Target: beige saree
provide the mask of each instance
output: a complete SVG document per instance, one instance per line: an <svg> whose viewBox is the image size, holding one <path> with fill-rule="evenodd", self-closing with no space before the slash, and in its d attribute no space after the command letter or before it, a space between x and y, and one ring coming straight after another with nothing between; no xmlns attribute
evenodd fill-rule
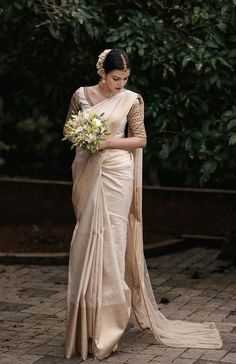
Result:
<svg viewBox="0 0 236 364"><path fill-rule="evenodd" d="M140 329L150 328L158 342L171 346L178 347L207 348L221 348L222 342L218 331L214 323L194 323L182 321L171 321L166 319L158 309L153 293L143 253L142 228L142 150L136 149L133 153L122 150L111 150L91 154L78 150L72 166L73 180L72 199L77 221L72 238L70 252L67 304L67 318L65 352L65 357L70 358L78 353L85 360L90 352L95 358L103 359L116 349L118 341L124 332L132 315ZM116 134L138 95L130 91L126 91L90 107L87 112L105 113L112 136Z"/></svg>

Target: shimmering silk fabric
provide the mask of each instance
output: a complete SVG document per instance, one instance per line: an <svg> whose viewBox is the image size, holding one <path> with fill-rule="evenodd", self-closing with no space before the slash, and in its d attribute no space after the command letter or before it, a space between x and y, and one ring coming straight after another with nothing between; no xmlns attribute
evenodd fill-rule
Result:
<svg viewBox="0 0 236 364"><path fill-rule="evenodd" d="M67 321L65 356L69 358L79 352L83 359L87 358L88 352L101 359L109 355L116 345L127 325L130 317L131 305L131 292L124 280L128 217L133 191L133 154L127 151L117 150L107 150L92 155L78 150L72 166L73 178L73 185L72 198L77 220L72 239L70 253L68 292ZM124 92L85 111L90 112L104 112L109 122L109 129L114 136L137 96L134 92Z"/></svg>
<svg viewBox="0 0 236 364"><path fill-rule="evenodd" d="M213 323L200 324L181 321L170 321L165 318L158 309L153 293L143 253L142 226L142 150L137 149L132 153L121 150L108 150L90 155L85 152L78 151L72 166L73 178L73 186L72 199L77 220L72 239L70 253L67 305L67 320L65 350L65 357L70 358L78 353L85 360L90 352L95 358L102 359L108 356L116 346L132 315L140 329L150 328L158 342L171 346L177 347L220 348L222 343L218 330ZM88 111L104 112L108 120L112 136L116 133L138 95L128 90L92 107Z"/></svg>
<svg viewBox="0 0 236 364"><path fill-rule="evenodd" d="M159 310L153 292L145 260L143 252L142 223L142 151L138 148L134 153L134 185L133 198L129 215L128 224L128 233L126 257L126 281L132 293L132 298L131 305L133 314L139 327L143 329L149 328L153 333L157 341L166 345L174 347L200 348L215 349L221 348L223 343L218 330L214 323L197 323L178 320L168 320Z"/></svg>

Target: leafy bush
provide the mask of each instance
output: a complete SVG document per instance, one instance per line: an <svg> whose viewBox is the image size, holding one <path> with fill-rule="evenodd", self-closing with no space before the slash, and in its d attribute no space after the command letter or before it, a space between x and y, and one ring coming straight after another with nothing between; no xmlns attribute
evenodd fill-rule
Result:
<svg viewBox="0 0 236 364"><path fill-rule="evenodd" d="M4 107L0 121L0 129L5 145L15 145L17 149L3 150L3 155L6 160L5 173L26 174L49 177L68 177L70 173L64 164L71 162L72 156L60 141L62 128L72 92L80 85L97 82L95 66L97 54L105 48L123 47L130 56L132 67L130 87L143 95L146 103L146 123L149 142L145 154L145 179L147 183L155 183L158 175L162 184L201 186L226 186L231 187L235 185L236 149L236 115L235 98L236 76L235 72L236 58L236 0L198 0L193 3L186 1L157 0L144 3L140 0L101 0L72 0L68 1L44 0L18 0L9 5L6 1L2 7L1 18L2 31L0 35L2 54L0 58L0 73L3 90L1 96L4 102Z"/></svg>

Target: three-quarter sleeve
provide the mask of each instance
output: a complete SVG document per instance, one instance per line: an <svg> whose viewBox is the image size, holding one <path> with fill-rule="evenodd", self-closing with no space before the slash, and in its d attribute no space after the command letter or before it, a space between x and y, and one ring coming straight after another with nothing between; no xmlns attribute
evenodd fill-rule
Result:
<svg viewBox="0 0 236 364"><path fill-rule="evenodd" d="M143 98L139 95L138 97L133 104L127 116L128 126L128 134L134 137L141 137L146 138L146 132L144 122L144 105Z"/></svg>
<svg viewBox="0 0 236 364"><path fill-rule="evenodd" d="M81 108L80 105L79 94L79 90L80 89L76 90L72 96L70 103L69 109L67 114L66 121L70 119L72 114L77 114Z"/></svg>
<svg viewBox="0 0 236 364"><path fill-rule="evenodd" d="M71 115L76 114L81 110L79 96L79 90L80 89L76 90L72 96L70 103L69 109L67 114L66 121L68 121L71 117ZM63 133L65 136L65 128L63 128Z"/></svg>

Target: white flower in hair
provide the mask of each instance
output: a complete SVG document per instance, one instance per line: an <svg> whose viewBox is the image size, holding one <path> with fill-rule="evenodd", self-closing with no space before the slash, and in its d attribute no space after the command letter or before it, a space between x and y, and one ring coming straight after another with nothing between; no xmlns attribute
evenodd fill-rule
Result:
<svg viewBox="0 0 236 364"><path fill-rule="evenodd" d="M112 49L106 49L98 56L98 60L96 64L96 67L99 71L99 69L103 68L103 64L105 60L106 57L111 50Z"/></svg>

